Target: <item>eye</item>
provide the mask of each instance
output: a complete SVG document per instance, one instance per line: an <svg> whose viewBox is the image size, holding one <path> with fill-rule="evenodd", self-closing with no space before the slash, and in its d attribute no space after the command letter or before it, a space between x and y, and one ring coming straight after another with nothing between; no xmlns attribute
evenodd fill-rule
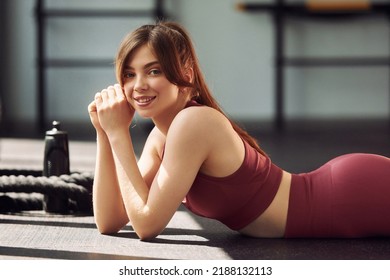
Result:
<svg viewBox="0 0 390 280"><path fill-rule="evenodd" d="M159 75L163 72L161 70L157 69L152 69L149 71L149 75L154 76Z"/></svg>
<svg viewBox="0 0 390 280"><path fill-rule="evenodd" d="M130 72L126 72L123 74L123 78L128 79L132 78L136 75L134 73Z"/></svg>

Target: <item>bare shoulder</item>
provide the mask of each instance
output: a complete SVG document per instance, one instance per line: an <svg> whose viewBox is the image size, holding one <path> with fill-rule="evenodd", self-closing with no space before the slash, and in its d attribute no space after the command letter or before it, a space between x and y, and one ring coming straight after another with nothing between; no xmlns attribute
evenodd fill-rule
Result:
<svg viewBox="0 0 390 280"><path fill-rule="evenodd" d="M232 174L241 165L245 155L244 145L242 140L231 125L230 120L218 111L209 107L204 106L200 107L191 107L181 111L176 117L172 123L167 138L167 144L170 143L170 147L181 149L181 153L192 158L197 157L202 161L199 171L210 176L221 177Z"/></svg>
<svg viewBox="0 0 390 280"><path fill-rule="evenodd" d="M221 137L224 126L227 126L226 122L230 124L229 120L216 110L203 106L186 108L178 113L170 125L166 138L166 142L163 163L166 169L171 172L177 174L186 174L185 178L190 179L187 183L191 185L197 173L204 168L205 164L212 158L216 157L215 151L219 150L220 144L225 140ZM215 165L211 166L214 170Z"/></svg>
<svg viewBox="0 0 390 280"><path fill-rule="evenodd" d="M205 106L194 106L183 110L177 115L172 123L170 130L173 133L179 132L182 135L187 135L193 137L197 139L207 139L209 140L215 138L215 136L220 134L221 132L228 131L232 132L232 128L230 122L223 114L216 110L212 108Z"/></svg>
<svg viewBox="0 0 390 280"><path fill-rule="evenodd" d="M188 117L193 119L202 120L203 120L223 121L227 120L225 116L223 116L220 112L213 108L206 106L194 106L185 109L181 111L178 115L179 118L183 118Z"/></svg>

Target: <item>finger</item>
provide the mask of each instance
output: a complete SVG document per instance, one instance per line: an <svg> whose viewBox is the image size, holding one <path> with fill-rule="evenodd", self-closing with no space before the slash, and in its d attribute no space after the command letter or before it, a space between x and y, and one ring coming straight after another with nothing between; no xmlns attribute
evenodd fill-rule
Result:
<svg viewBox="0 0 390 280"><path fill-rule="evenodd" d="M101 96L103 103L106 103L108 101L109 97L108 98L108 93L107 89L103 89L101 92Z"/></svg>
<svg viewBox="0 0 390 280"><path fill-rule="evenodd" d="M97 92L95 95L95 102L97 99L101 99L101 92Z"/></svg>
<svg viewBox="0 0 390 280"><path fill-rule="evenodd" d="M88 112L96 112L97 110L96 103L97 102L93 101L88 105Z"/></svg>
<svg viewBox="0 0 390 280"><path fill-rule="evenodd" d="M118 84L115 84L114 87L117 98L123 99L125 96L123 88Z"/></svg>
<svg viewBox="0 0 390 280"><path fill-rule="evenodd" d="M95 95L95 105L101 104L103 101L102 97L101 92L97 92Z"/></svg>
<svg viewBox="0 0 390 280"><path fill-rule="evenodd" d="M109 86L107 89L108 97L113 100L115 100L116 96L115 88L113 86Z"/></svg>

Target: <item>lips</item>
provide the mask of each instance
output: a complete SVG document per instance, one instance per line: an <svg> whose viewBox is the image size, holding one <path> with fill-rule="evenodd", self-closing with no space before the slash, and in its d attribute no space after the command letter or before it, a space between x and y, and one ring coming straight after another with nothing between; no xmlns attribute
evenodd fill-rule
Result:
<svg viewBox="0 0 390 280"><path fill-rule="evenodd" d="M139 97L135 97L134 99L136 103L140 106L145 106L150 104L156 97L154 96L141 96Z"/></svg>

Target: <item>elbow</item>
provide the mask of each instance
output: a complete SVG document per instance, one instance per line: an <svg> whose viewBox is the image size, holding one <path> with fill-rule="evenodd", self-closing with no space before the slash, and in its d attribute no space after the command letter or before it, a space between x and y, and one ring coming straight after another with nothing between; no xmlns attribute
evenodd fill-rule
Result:
<svg viewBox="0 0 390 280"><path fill-rule="evenodd" d="M150 241L154 239L157 235L141 235L137 234L141 242L142 241Z"/></svg>
<svg viewBox="0 0 390 280"><path fill-rule="evenodd" d="M140 226L136 226L132 225L135 233L141 241L149 241L153 239L158 236L161 232L163 230L159 229L156 229L152 227L144 225ZM97 221L95 221L96 226L100 234L106 235L115 234L119 232L123 227L123 224L104 223Z"/></svg>
<svg viewBox="0 0 390 280"><path fill-rule="evenodd" d="M135 231L136 234L141 241L149 241L153 239L159 235L159 233L157 233L149 231ZM97 228L100 234L105 235L109 235L118 233L120 230L120 228L111 227L97 226Z"/></svg>
<svg viewBox="0 0 390 280"><path fill-rule="evenodd" d="M100 234L107 235L118 233L121 228L114 227L110 226L98 225L97 223L97 228Z"/></svg>
<svg viewBox="0 0 390 280"><path fill-rule="evenodd" d="M141 214L142 215L137 216L132 219L132 226L134 231L138 237L141 241L149 241L157 237L165 228L167 223L162 223L161 217L158 215L153 215L149 212L151 211L146 211Z"/></svg>
<svg viewBox="0 0 390 280"><path fill-rule="evenodd" d="M95 224L99 233L105 235L113 234L117 233L121 230L124 225L121 223L115 223L107 221L103 221L95 218Z"/></svg>
<svg viewBox="0 0 390 280"><path fill-rule="evenodd" d="M144 229L142 230L137 230L135 231L138 237L141 241L149 241L153 239L159 235L161 231L157 231L148 229Z"/></svg>
<svg viewBox="0 0 390 280"><path fill-rule="evenodd" d="M143 219L142 223L133 223L132 225L135 232L138 237L141 241L149 241L153 239L159 235L164 229L165 227L160 225L156 222L155 221L151 221L147 222L147 219Z"/></svg>

